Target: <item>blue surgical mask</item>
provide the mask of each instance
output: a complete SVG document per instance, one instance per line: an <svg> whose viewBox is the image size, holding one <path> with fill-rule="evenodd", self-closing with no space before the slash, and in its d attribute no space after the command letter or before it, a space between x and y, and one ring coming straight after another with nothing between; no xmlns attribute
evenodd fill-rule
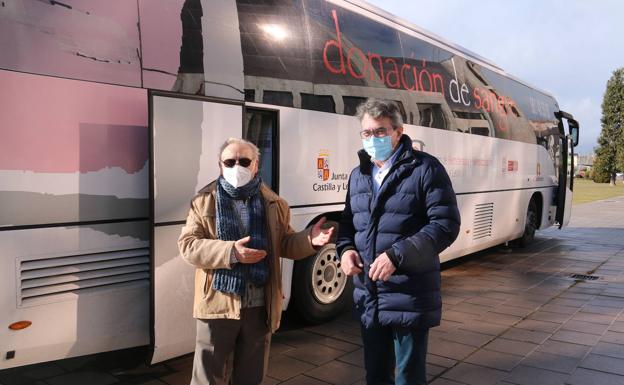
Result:
<svg viewBox="0 0 624 385"><path fill-rule="evenodd" d="M391 155L393 150L391 141L391 137L392 136L388 135L383 137L379 137L371 136L370 138L362 140L364 150L370 155L372 159L383 161L387 160Z"/></svg>

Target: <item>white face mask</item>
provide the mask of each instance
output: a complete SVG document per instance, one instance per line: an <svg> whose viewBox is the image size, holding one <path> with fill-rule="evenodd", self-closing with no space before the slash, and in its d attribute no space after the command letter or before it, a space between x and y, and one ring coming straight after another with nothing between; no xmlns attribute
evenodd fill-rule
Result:
<svg viewBox="0 0 624 385"><path fill-rule="evenodd" d="M243 186L249 183L253 178L252 172L249 168L243 167L237 164L233 167L229 168L224 166L222 167L224 179L231 185L236 188Z"/></svg>

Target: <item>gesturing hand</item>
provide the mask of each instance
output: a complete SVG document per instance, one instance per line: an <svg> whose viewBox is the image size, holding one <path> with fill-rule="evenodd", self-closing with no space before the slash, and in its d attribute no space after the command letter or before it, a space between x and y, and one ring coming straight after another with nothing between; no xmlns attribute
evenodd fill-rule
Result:
<svg viewBox="0 0 624 385"><path fill-rule="evenodd" d="M394 272L396 268L386 253L384 252L376 258L370 267L369 274L369 278L373 281L381 280L386 282Z"/></svg>
<svg viewBox="0 0 624 385"><path fill-rule="evenodd" d="M359 255L358 252L352 249L352 250L345 251L342 255L341 260L341 268L347 276L351 276L359 274L362 272L363 264Z"/></svg>
<svg viewBox="0 0 624 385"><path fill-rule="evenodd" d="M248 236L243 238L236 241L234 245L235 255L236 259L241 263L251 264L259 261L263 259L266 255L266 251L262 250L255 249L249 248L245 246L250 240L250 236Z"/></svg>
<svg viewBox="0 0 624 385"><path fill-rule="evenodd" d="M329 229L322 229L321 226L327 221L325 217L322 217L318 222L314 224L311 230L311 241L313 246L322 246L329 242L334 230L334 227L330 227Z"/></svg>

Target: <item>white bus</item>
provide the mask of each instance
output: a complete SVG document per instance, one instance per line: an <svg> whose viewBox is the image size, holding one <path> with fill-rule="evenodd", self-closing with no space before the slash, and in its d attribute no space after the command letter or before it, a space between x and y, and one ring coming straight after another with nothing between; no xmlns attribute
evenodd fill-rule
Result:
<svg viewBox="0 0 624 385"><path fill-rule="evenodd" d="M560 108L551 95L518 80L487 60L359 0L279 0L258 3L242 0L66 1L4 0L0 9L0 331L0 369L57 359L138 346L149 346L153 363L193 351L195 326L192 317L193 269L179 257L176 242L194 194L217 176L217 148L227 137L245 137L261 147L262 179L291 204L293 228L304 229L322 215L337 222L343 209L349 172L357 162L359 124L353 116L357 105L369 96L394 100L401 108L407 132L416 148L439 157L452 178L463 222L458 240L440 256L445 261L512 240L530 244L536 229L566 225L570 213L573 149L578 139L578 123ZM350 292L332 244L301 262L282 261L284 301L312 322L323 322L341 311Z"/></svg>

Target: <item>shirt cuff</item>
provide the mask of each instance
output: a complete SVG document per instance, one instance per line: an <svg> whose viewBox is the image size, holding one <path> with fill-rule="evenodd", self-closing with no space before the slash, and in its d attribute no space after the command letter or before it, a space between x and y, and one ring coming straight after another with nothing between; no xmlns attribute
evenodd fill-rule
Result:
<svg viewBox="0 0 624 385"><path fill-rule="evenodd" d="M231 266L239 262L237 258L236 257L235 249L233 247L230 255L230 259L229 261Z"/></svg>

